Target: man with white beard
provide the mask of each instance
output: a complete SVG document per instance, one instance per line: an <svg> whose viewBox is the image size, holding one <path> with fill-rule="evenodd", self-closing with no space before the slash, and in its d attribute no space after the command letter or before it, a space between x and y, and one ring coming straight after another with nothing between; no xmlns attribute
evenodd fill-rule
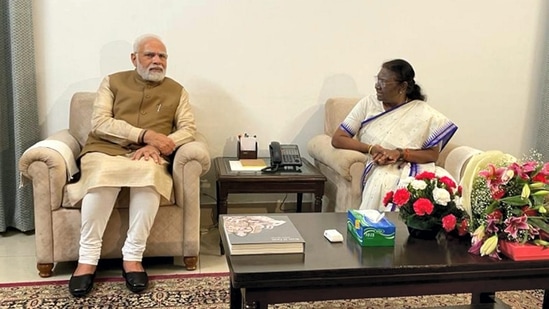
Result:
<svg viewBox="0 0 549 309"><path fill-rule="evenodd" d="M97 92L97 96L93 106L92 129L79 157L81 173L79 181L67 187L67 198L73 206L81 200L81 233L78 265L69 282L69 292L76 297L85 296L91 291L97 265L100 257L103 234L121 187L129 187L129 226L122 252L123 257L122 274L130 291L139 293L148 287L148 277L141 262L149 234L161 200L173 201L171 174L168 170L170 157L178 147L193 140L196 129L186 90L173 79L165 77L168 57L165 45L160 38L154 35L144 35L135 40L131 60L136 69L112 74L104 78Z"/></svg>

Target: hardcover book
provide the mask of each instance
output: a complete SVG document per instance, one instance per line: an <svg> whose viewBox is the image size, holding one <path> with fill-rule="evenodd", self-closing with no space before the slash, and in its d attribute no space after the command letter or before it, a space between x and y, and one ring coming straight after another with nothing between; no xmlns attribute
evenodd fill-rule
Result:
<svg viewBox="0 0 549 309"><path fill-rule="evenodd" d="M300 253L304 252L305 241L288 216L280 215L224 215L222 218L222 227L227 238L228 250L231 255L275 254Z"/></svg>

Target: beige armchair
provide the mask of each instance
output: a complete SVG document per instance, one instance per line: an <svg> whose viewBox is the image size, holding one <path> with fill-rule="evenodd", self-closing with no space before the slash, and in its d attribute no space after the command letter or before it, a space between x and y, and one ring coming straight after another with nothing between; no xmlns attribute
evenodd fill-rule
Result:
<svg viewBox="0 0 549 309"><path fill-rule="evenodd" d="M37 267L41 277L48 277L52 275L55 262L78 260L80 230L80 204L73 207L64 201L65 190L72 161L76 158L85 142L91 126L91 112L96 93L80 92L73 95L70 105L70 119L69 128L48 137L46 143L42 142L28 149L20 158L19 167L24 181L32 180L34 204ZM180 147L175 154L173 169L175 204L163 203L158 212L146 247L145 256L173 256L175 261L183 260L186 269L193 270L197 267L200 244L200 177L210 169L210 157L207 145L202 135L197 134L196 140ZM101 258L120 258L123 244L128 226L128 190L122 189L104 234Z"/></svg>
<svg viewBox="0 0 549 309"><path fill-rule="evenodd" d="M325 186L325 199L323 205L323 211L335 211L340 212L358 208L361 202L362 192L361 178L367 161L367 155L357 151L334 148L331 144L331 139L336 130L360 98L329 98L325 104L324 133L313 137L307 145L308 153L314 160L315 165L327 179ZM470 147L449 143L442 151L436 164L444 168L459 182L461 177L470 158L482 151Z"/></svg>

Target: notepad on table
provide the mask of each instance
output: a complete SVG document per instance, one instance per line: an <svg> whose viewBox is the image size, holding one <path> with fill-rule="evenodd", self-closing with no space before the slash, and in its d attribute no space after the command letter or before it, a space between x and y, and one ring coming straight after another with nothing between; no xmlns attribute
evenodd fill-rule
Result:
<svg viewBox="0 0 549 309"><path fill-rule="evenodd" d="M259 171L267 166L264 160L262 159L240 159L242 160L234 161L229 161L230 167L232 171Z"/></svg>

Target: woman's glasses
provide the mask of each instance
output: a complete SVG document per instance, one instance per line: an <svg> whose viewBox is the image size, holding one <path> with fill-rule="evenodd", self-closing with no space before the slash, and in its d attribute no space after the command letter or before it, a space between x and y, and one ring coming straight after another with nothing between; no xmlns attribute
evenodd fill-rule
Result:
<svg viewBox="0 0 549 309"><path fill-rule="evenodd" d="M396 83L400 83L400 81L394 80L388 80L380 78L376 75L375 77L374 75L374 80L376 85L378 85L383 88L384 87L389 84Z"/></svg>

